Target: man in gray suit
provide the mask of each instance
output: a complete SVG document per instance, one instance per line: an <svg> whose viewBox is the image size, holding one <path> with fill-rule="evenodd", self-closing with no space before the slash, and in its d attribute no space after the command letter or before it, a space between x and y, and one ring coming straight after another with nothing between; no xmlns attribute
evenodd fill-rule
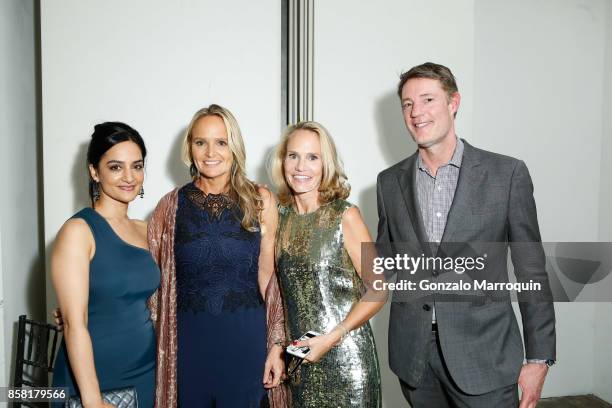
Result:
<svg viewBox="0 0 612 408"><path fill-rule="evenodd" d="M451 70L438 64L424 63L401 75L398 90L406 126L419 148L413 155L380 173L377 183L379 221L377 243L383 245L402 242L418 243L424 254L434 257L447 242L503 242L503 254L510 247L515 274L520 282L532 280L548 284L531 179L526 166L522 161L476 148L456 136L454 122L461 98ZM520 407L536 407L549 366L555 361L555 325L554 308L551 300L519 303L523 326L525 351L510 302L444 301L435 295L408 302L392 301L389 331L389 351L390 367L399 378L404 395L413 407L515 407L519 404L517 382L522 392ZM440 271L433 270L429 279L435 281ZM505 259L502 267L508 279ZM516 243L536 243L522 246Z"/></svg>

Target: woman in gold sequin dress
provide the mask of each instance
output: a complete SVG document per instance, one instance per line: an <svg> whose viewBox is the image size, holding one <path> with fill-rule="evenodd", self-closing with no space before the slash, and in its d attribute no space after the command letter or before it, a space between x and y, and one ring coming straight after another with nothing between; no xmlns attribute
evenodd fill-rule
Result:
<svg viewBox="0 0 612 408"><path fill-rule="evenodd" d="M291 407L309 407L375 408L381 406L380 374L374 338L368 321L383 305L385 299L380 297L364 301L368 280L361 275L361 243L372 241L358 208L346 201L350 191L332 140L323 126L315 122L303 122L288 128L271 161L272 177L279 190L279 221L276 239L277 273L285 306L285 324L288 338L295 340L309 330L322 334L305 342L292 342L298 346L308 346L310 351L299 371L288 379L291 392Z"/></svg>

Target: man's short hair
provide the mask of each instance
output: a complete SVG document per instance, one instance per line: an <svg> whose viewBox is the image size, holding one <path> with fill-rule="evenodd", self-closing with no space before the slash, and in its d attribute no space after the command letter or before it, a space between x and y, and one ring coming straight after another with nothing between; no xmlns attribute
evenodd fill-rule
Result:
<svg viewBox="0 0 612 408"><path fill-rule="evenodd" d="M405 83L409 80L415 78L426 78L438 80L450 99L450 97L456 92L458 92L458 88L456 84L455 78L450 69L442 65L429 62L416 66L405 72L400 75L400 79L397 90L399 98L401 99L402 89Z"/></svg>

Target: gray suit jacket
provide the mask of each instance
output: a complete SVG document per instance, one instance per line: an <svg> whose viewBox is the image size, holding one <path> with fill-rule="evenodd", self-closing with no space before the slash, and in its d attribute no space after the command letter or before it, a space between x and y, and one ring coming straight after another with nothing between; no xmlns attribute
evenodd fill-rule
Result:
<svg viewBox="0 0 612 408"><path fill-rule="evenodd" d="M431 338L431 303L435 302L437 321L442 352L452 378L463 391L470 394L482 394L516 382L525 356L518 325L510 302L438 302L432 297L410 302L392 302L389 329L389 352L390 368L404 381L414 387L419 385L428 357L428 345ZM505 242L504 254L510 244L513 264L517 277L547 282L544 254L541 245L512 248L512 242L541 242L531 179L525 164L516 159L475 148L464 141L465 147L457 187L442 239L441 248L448 242ZM377 243L382 244L397 242L419 243L425 255L431 255L419 208L415 182L417 152L406 159L380 173L377 182L377 194L379 219ZM551 302L519 303L523 323L526 357L530 359L555 359L555 323L554 308ZM507 268L504 262L503 268L507 277Z"/></svg>

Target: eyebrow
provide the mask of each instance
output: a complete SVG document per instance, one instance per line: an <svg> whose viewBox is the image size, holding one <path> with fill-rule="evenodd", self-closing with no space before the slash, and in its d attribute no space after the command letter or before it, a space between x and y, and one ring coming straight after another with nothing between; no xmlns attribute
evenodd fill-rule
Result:
<svg viewBox="0 0 612 408"><path fill-rule="evenodd" d="M424 94L420 94L419 97L426 97L435 96L431 93L422 93ZM404 102L406 101L410 101L413 99L409 98L404 98L400 101Z"/></svg>
<svg viewBox="0 0 612 408"><path fill-rule="evenodd" d="M200 137L193 137L192 140L192 142L200 140L201 141L206 141L207 139L208 138ZM229 138L227 137L214 137L208 139L217 140L221 140L228 141Z"/></svg>
<svg viewBox="0 0 612 408"><path fill-rule="evenodd" d="M295 154L299 154L299 152L291 150L287 150L286 154L292 153ZM304 154L321 155L321 153L313 152L305 152Z"/></svg>
<svg viewBox="0 0 612 408"><path fill-rule="evenodd" d="M105 164L124 164L125 162L117 160L110 160ZM140 159L133 162L134 163L144 162L144 159Z"/></svg>

